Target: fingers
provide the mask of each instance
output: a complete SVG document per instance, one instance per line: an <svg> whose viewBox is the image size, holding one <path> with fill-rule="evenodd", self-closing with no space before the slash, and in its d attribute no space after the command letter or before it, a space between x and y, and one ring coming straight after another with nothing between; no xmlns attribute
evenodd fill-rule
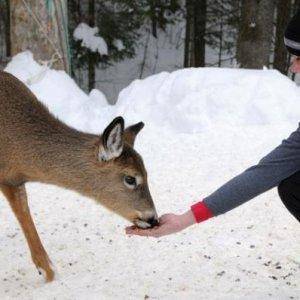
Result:
<svg viewBox="0 0 300 300"><path fill-rule="evenodd" d="M128 226L130 227L126 227L125 230L126 234L131 234L138 231L139 229L135 226Z"/></svg>
<svg viewBox="0 0 300 300"><path fill-rule="evenodd" d="M125 228L127 232L127 230L132 230L139 229L135 226L137 225L130 225L132 226L128 226Z"/></svg>
<svg viewBox="0 0 300 300"><path fill-rule="evenodd" d="M137 227L133 225L133 226L126 227L125 232L126 230L126 234L131 235L135 235L149 237L159 237L172 233L172 229L171 232L168 228L171 223L172 223L172 218L176 215L172 214L163 214L159 219L159 225L153 228L149 229L142 229Z"/></svg>
<svg viewBox="0 0 300 300"><path fill-rule="evenodd" d="M159 223L162 224L167 222L172 215L173 214L166 214L162 215L159 219Z"/></svg>
<svg viewBox="0 0 300 300"><path fill-rule="evenodd" d="M150 229L146 229L132 228L132 226L130 227L128 227L124 230L126 230L126 234L131 235L135 235L149 237L160 237L161 235L161 227L157 227Z"/></svg>

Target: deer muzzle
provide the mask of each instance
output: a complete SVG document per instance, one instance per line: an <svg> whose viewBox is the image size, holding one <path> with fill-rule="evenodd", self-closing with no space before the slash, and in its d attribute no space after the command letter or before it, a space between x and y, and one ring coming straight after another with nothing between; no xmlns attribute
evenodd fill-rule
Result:
<svg viewBox="0 0 300 300"><path fill-rule="evenodd" d="M132 222L138 227L143 229L152 228L159 225L159 220L157 214L155 210L151 211L148 211L143 213L139 212L138 213L139 217Z"/></svg>

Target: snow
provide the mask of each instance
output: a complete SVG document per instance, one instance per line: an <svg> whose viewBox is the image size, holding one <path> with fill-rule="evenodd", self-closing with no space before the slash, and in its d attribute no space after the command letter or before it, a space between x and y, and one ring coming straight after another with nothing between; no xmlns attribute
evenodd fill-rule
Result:
<svg viewBox="0 0 300 300"><path fill-rule="evenodd" d="M165 127L176 132L189 133L206 131L215 127L224 125L238 126L275 124L288 121L298 122L300 113L299 97L300 95L299 88L290 80L276 71L256 70L258 71L218 68L202 68L194 69L190 68L169 73L165 72L147 78L143 80L136 80L120 93L117 104L119 114L124 114L132 121L137 121L138 117L142 116L146 123L154 123L160 127Z"/></svg>
<svg viewBox="0 0 300 300"><path fill-rule="evenodd" d="M31 52L24 52L15 56L5 69L6 71L11 73L25 82L40 101L47 105L50 110L57 117L65 121L68 125L73 126L79 129L97 132L101 132L107 121L112 115L112 107L108 105L105 96L98 90L92 90L88 96L78 87L73 79L66 75L65 71L59 71L48 69L39 80L34 81L32 84L28 84L32 78L40 78L39 74L44 68L38 65L34 60Z"/></svg>
<svg viewBox="0 0 300 300"><path fill-rule="evenodd" d="M100 36L98 35L99 31L99 27L91 27L88 25L84 23L80 23L75 29L73 33L73 36L75 40L81 40L82 42L82 46L89 49L93 52L99 52L99 54L104 55L108 55L108 49L107 44L104 39Z"/></svg>
<svg viewBox="0 0 300 300"><path fill-rule="evenodd" d="M125 48L124 44L123 44L122 40L118 39L115 39L113 42L114 46L120 51L124 50Z"/></svg>
<svg viewBox="0 0 300 300"><path fill-rule="evenodd" d="M110 103L115 103L117 99L119 92L137 78L144 78L162 71L173 71L181 67L183 63L183 59L185 23L181 23L177 26L168 24L165 31L161 31L159 30L157 39L151 35L151 31L148 27L144 28L140 31L140 36L137 42L135 57L122 60L104 69L102 68L96 70L96 86L105 93ZM87 77L85 72L83 69L77 76L84 82ZM205 52L210 56L210 51ZM211 62L210 58L207 63Z"/></svg>
<svg viewBox="0 0 300 300"><path fill-rule="evenodd" d="M192 227L178 234L158 239L129 237L124 234L124 227L127 222L76 193L53 186L31 183L27 185L31 210L42 240L53 263L57 267L58 279L46 285L33 266L23 235L6 201L0 201L2 229L0 240L0 292L1 298L44 299L116 299L122 297L128 299L246 299L300 299L299 223L285 209L274 189L224 215ZM180 213L185 211L191 204L212 192L224 182L256 162L296 128L300 113L299 109L300 91L292 81L277 72L265 70L256 71L221 69L187 69L170 73L165 72L140 80L136 80L121 92L116 105L108 105L104 95L96 89L88 95L81 91L73 80L62 71L45 70L35 62L28 51L14 57L5 69L20 78L55 115L73 127L99 134L113 117L119 114L124 115L127 125L142 120L147 124L137 139L136 148L143 157L148 171L150 189L159 213L171 212Z"/></svg>
<svg viewBox="0 0 300 300"><path fill-rule="evenodd" d="M131 82L137 78L145 78L151 75L164 71L174 71L183 67L184 56L185 20L177 20L175 24L168 24L165 30L158 30L157 38L153 37L148 24L142 27L140 31L140 36L137 41L136 49L134 58L129 58L116 62L112 65L104 68L100 68L96 70L96 87L100 89L107 96L109 103L115 103L121 90L128 86ZM213 49L206 44L205 55L206 66L218 66L219 60L219 53L218 49ZM237 68L238 64L232 54L222 53L221 67ZM77 70L76 74L81 86L88 86L87 79L88 77L86 71L82 69L81 71ZM296 73L295 80L300 85L300 76ZM218 24L215 24L210 30L219 30ZM233 39L225 34L228 41ZM228 28L223 28L225 32L232 27Z"/></svg>

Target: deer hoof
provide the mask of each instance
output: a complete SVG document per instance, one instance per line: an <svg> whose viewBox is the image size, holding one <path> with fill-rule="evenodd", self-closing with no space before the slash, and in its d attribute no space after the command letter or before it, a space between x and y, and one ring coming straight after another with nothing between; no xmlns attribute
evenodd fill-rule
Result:
<svg viewBox="0 0 300 300"><path fill-rule="evenodd" d="M44 276L45 282L49 282L53 281L53 280L55 276L55 272L50 268L46 270L42 269L44 268L38 267L39 276L40 275Z"/></svg>

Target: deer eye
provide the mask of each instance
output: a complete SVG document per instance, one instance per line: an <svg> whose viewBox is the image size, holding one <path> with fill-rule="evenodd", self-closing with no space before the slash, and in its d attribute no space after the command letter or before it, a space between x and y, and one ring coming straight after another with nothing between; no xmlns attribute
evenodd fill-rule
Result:
<svg viewBox="0 0 300 300"><path fill-rule="evenodd" d="M124 182L127 187L131 188L135 188L137 185L136 178L131 176L124 176Z"/></svg>

